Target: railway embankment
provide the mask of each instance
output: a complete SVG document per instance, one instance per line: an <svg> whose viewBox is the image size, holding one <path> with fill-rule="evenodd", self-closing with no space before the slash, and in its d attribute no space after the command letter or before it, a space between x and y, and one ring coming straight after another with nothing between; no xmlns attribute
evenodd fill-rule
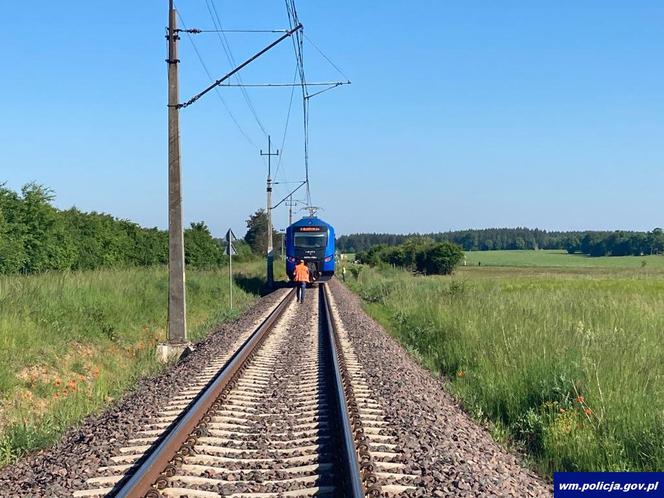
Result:
<svg viewBox="0 0 664 498"><path fill-rule="evenodd" d="M446 384L416 363L408 352L362 309L362 301L347 288L334 280L332 284L335 311L366 374L366 381L384 411L387 420L398 429L395 433L399 447L403 448L409 462L406 472L419 474L417 481L418 491L414 496L550 496L549 487L545 481L524 467L521 461L494 441L486 429L475 422L464 412L457 401L447 391Z"/></svg>
<svg viewBox="0 0 664 498"><path fill-rule="evenodd" d="M0 276L0 465L4 465L25 454L52 444L71 426L121 396L142 377L154 375L161 367L155 359L155 345L165 339L167 272L164 267L152 267L20 275ZM237 266L238 277L234 295L234 310L229 309L227 269L191 270L187 274L189 331L194 340L198 340L220 323L237 316L256 300L258 274L264 269L262 264L243 263Z"/></svg>
<svg viewBox="0 0 664 498"><path fill-rule="evenodd" d="M241 316L218 327L208 336L197 343L196 350L179 364L167 366L160 373L140 379L131 391L118 397L103 411L85 418L78 424L67 430L59 441L52 446L35 452L0 470L0 496L5 497L23 496L28 497L41 496L56 497L71 496L74 490L85 488L85 480L97 476L98 467L114 463L112 459L122 446L131 446L127 441L149 420L156 417L159 410L163 409L174 394L188 386L197 373L207 365L234 352L244 337L266 313L270 307L280 296L276 293L259 300L247 309Z"/></svg>
<svg viewBox="0 0 664 498"><path fill-rule="evenodd" d="M413 361L407 352L361 309L361 301L346 288L334 280L328 284L330 321L335 331L347 405L367 496L475 496L488 495L549 496L547 484L523 467L517 459L493 441L485 429L471 420L445 390L445 385ZM272 333L226 389L216 406L176 458L174 470L164 473L160 487L165 496L180 496L182 492L203 496L223 496L233 492L288 493L293 496L308 496L306 489L333 496L338 492L338 449L337 422L327 383L331 377L322 370L330 361L323 359L321 336L326 321L316 293L310 292L306 304L292 303ZM285 288L261 299L243 315L222 327L202 341L191 355L154 377L141 380L135 388L98 415L91 416L67 432L55 446L35 453L0 471L0 496L100 496L128 477L141 459L156 447L197 394L221 370L285 296Z"/></svg>
<svg viewBox="0 0 664 498"><path fill-rule="evenodd" d="M664 325L664 282L661 270L647 267L615 268L612 260L602 268L564 267L509 268L461 267L454 276L417 276L393 269L353 268L347 283L358 296L364 310L376 319L418 362L444 381L445 389L478 421L487 427L499 442L524 454L540 475L551 477L554 471L657 471L664 467L664 397L661 390L664 379L664 350L659 336ZM571 256L569 265L579 260Z"/></svg>

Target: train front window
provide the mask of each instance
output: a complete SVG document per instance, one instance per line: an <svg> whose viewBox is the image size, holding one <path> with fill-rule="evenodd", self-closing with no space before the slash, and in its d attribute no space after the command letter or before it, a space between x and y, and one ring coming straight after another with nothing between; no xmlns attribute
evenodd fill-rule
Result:
<svg viewBox="0 0 664 498"><path fill-rule="evenodd" d="M308 249L325 248L327 244L327 233L309 233L295 232L295 238L294 243L295 247Z"/></svg>

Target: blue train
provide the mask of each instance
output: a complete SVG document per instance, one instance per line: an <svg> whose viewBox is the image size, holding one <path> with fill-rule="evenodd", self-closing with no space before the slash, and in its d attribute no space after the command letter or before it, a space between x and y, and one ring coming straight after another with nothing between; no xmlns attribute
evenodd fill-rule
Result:
<svg viewBox="0 0 664 498"><path fill-rule="evenodd" d="M333 226L318 218L314 216L305 217L289 226L286 230L286 273L292 281L295 266L300 260L304 260L309 269L314 280L319 281L327 281L334 275L335 265L335 235Z"/></svg>

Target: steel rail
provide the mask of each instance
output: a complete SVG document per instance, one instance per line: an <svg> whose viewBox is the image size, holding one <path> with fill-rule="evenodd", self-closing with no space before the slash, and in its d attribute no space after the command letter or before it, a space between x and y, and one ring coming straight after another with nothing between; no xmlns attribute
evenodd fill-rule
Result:
<svg viewBox="0 0 664 498"><path fill-rule="evenodd" d="M365 494L355 441L354 434L348 412L348 401L346 397L339 358L341 353L337 347L337 333L333 323L331 310L327 294L328 290L326 284L319 284L319 294L321 302L321 308L324 312L324 322L328 333L326 335L329 345L331 358L333 367L334 397L342 435L343 457L341 462L344 468L342 472L345 488L344 496L352 498L364 498Z"/></svg>
<svg viewBox="0 0 664 498"><path fill-rule="evenodd" d="M266 337L268 333L276 322L282 315L293 298L294 294L294 288L259 326L236 353L229 360L217 375L193 402L192 406L185 412L168 433L160 442L144 459L129 479L125 481L117 491L113 491L109 495L119 498L135 498L149 495L160 496L154 485L183 445L205 416L208 410L214 403L244 364Z"/></svg>

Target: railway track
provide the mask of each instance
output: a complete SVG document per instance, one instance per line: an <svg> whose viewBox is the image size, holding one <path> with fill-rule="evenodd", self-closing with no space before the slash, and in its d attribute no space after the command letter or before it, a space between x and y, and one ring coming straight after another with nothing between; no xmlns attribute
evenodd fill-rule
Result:
<svg viewBox="0 0 664 498"><path fill-rule="evenodd" d="M87 480L87 488L74 492L74 497L112 496L121 497L218 497L255 498L321 496L345 496L349 497L397 495L412 489L415 476L402 473L404 465L392 431L364 378L362 368L354 354L351 343L338 318L333 298L322 283L303 305L294 302L292 291L267 315L236 351L206 367L188 388L175 395L157 420L147 423L112 460L115 464L99 468L99 476Z"/></svg>

